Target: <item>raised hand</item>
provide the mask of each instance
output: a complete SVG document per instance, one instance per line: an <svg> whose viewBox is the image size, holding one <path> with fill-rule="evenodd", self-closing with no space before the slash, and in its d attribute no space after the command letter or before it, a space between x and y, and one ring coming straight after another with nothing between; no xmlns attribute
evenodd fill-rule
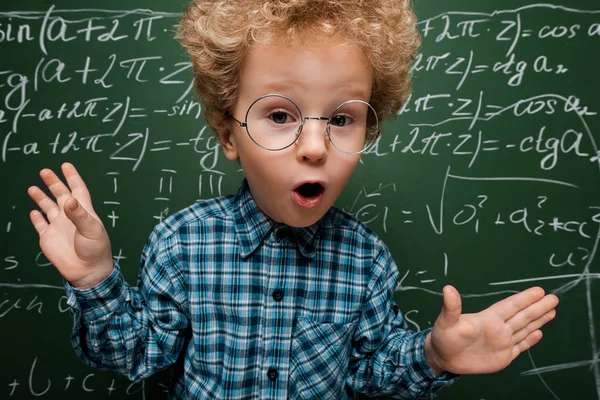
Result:
<svg viewBox="0 0 600 400"><path fill-rule="evenodd" d="M110 241L107 233L101 221L94 211L89 192L83 180L73 165L65 162L61 167L67 181L68 186L64 184L52 170L44 169L40 171L41 178L56 200L47 196L40 188L33 186L28 189L28 194L36 203L46 216L36 210L30 212L31 221L39 235L41 249L50 262L56 267L60 274L76 288L85 289L96 285L106 278L113 271L113 264Z"/></svg>
<svg viewBox="0 0 600 400"><path fill-rule="evenodd" d="M556 316L555 308L558 304L558 298L554 295L546 295L541 287L534 287L509 297L494 304L485 310L474 314L462 314L462 305L460 295L453 286L446 286L443 291L443 308L435 323L431 334L426 338L425 351L427 360L435 373L450 372L457 374L482 374L496 372L506 367L521 353L539 342L542 337L541 327Z"/></svg>

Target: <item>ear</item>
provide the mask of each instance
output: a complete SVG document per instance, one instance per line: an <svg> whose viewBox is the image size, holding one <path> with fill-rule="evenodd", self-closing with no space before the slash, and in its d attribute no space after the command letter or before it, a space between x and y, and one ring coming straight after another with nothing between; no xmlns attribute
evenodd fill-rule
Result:
<svg viewBox="0 0 600 400"><path fill-rule="evenodd" d="M233 133L232 124L227 122L222 122L216 129L218 137L222 147L224 153L227 159L232 160L238 160L239 156Z"/></svg>

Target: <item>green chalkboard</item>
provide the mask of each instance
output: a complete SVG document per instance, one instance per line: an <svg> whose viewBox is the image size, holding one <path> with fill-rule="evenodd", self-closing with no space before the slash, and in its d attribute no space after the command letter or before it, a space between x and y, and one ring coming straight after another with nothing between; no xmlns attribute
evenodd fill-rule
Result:
<svg viewBox="0 0 600 400"><path fill-rule="evenodd" d="M477 311L516 291L538 284L561 298L557 319L546 327L544 340L501 373L463 378L440 394L440 399L480 400L529 399L600 399L598 320L600 267L596 258L600 229L600 154L596 142L600 137L600 50L600 4L595 0L559 0L551 5L522 0L415 0L424 45L414 67L414 93L394 121L384 123L382 140L366 155L336 205L366 222L386 241L396 259L402 279L396 297L412 329L428 328L438 315L443 284L453 284L462 292L465 312ZM201 199L234 192L242 179L238 164L225 160L204 122L201 108L192 95L189 60L172 36L185 1L9 0L0 3L0 278L0 341L3 347L0 368L0 398L97 399L164 399L165 373L134 385L122 377L87 368L78 360L70 346L71 317L66 307L61 278L40 252L36 233L29 223L28 212L34 206L25 193L28 186L39 183L38 171L45 166L57 170L63 161L74 162L88 183L98 213L103 219L128 282L135 282L141 250L153 226L171 213Z"/></svg>

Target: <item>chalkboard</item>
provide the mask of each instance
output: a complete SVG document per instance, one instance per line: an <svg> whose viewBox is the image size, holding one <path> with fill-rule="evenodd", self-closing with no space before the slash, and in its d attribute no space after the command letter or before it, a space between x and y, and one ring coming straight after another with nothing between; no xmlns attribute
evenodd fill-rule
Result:
<svg viewBox="0 0 600 400"><path fill-rule="evenodd" d="M336 205L365 222L385 240L396 259L402 277L396 297L412 329L423 329L431 325L439 312L443 284L454 284L463 295L465 312L477 311L508 295L534 284L560 295L558 318L545 328L543 341L499 374L465 377L441 393L440 399L480 400L521 399L600 399L598 264L596 257L600 235L600 153L596 143L600 135L600 4L595 0L563 0L549 5L521 0L415 0L424 45L414 67L414 93L394 121L384 123L382 140L366 155ZM78 1L4 0L0 5L0 246L0 340L3 347L0 368L0 398L99 399L157 399L165 397L165 373L134 385L122 377L88 368L77 359L69 343L71 324L60 277L40 252L36 233L29 223L28 213L34 206L25 193L28 186L39 183L38 171L45 166L57 170L63 161L73 162L84 176L112 241L113 250L130 284L135 282L141 250L153 226L170 214L200 199L234 192L243 178L238 164L225 160L203 119L202 110L192 93L190 62L172 36L185 1Z"/></svg>

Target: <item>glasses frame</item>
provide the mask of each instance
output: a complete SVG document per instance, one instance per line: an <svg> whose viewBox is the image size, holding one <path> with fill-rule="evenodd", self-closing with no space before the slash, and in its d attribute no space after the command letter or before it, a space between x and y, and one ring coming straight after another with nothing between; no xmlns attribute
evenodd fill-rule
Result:
<svg viewBox="0 0 600 400"><path fill-rule="evenodd" d="M230 117L242 127L246 130L247 134L254 143L263 149L269 151L280 151L289 148L297 142L302 133L304 125L307 120L323 120L327 121L326 132L328 140L336 149L342 153L352 155L361 154L369 149L377 140L381 133L379 122L379 119L375 110L369 103L361 100L349 100L342 103L333 111L329 117L320 117L318 116L304 117L300 109L295 102L288 97L283 95L273 93L261 96L251 103L246 112L244 122L240 121L227 111L226 115ZM254 104L267 97L279 97L287 100L293 104L299 113L301 121L294 140L289 144L281 148L273 149L265 147L257 142L249 131L248 126L248 119L249 113ZM331 119L336 114L339 109L352 102L358 102L366 105L372 110L375 117L375 129L373 133L373 138L371 143L360 151L356 152L349 152L342 150L336 146L335 142L331 138Z"/></svg>

